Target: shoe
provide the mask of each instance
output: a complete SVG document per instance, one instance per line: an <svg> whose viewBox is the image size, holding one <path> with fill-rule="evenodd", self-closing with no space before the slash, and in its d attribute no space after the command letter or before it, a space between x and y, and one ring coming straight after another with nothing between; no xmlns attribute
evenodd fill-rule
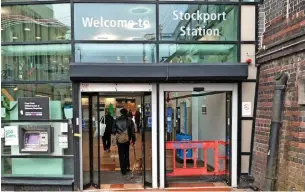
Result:
<svg viewBox="0 0 305 192"><path fill-rule="evenodd" d="M130 168L126 168L128 169L125 171L130 172L131 171Z"/></svg>
<svg viewBox="0 0 305 192"><path fill-rule="evenodd" d="M125 176L126 174L126 172L122 172L122 175Z"/></svg>
<svg viewBox="0 0 305 192"><path fill-rule="evenodd" d="M110 153L111 151L112 150L108 149L107 152Z"/></svg>

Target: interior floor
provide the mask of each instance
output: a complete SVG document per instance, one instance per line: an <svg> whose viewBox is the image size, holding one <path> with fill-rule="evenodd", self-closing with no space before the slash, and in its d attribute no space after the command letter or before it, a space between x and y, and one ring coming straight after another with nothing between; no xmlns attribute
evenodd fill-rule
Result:
<svg viewBox="0 0 305 192"><path fill-rule="evenodd" d="M119 162L118 150L116 145L112 145L109 153L103 150L103 144L100 140L100 173L101 189L118 188L123 188L120 186L124 186L124 188L143 188L143 173L136 173L132 179L130 173L125 176L121 174ZM147 180L151 180L151 169L152 165L151 156L151 132L145 132L145 143L146 149L150 149L145 151L146 155L145 164L146 171L145 176ZM142 137L141 133L136 133L136 142L134 147L130 146L130 152L129 150L130 158L130 163L131 167L135 162L135 159L143 158L142 143ZM84 184L85 182L89 183L90 179L90 171L89 150L83 152L83 159L88 159L88 161L83 161L84 169L83 174ZM96 176L98 173L98 168L97 163L94 163L94 178L99 178ZM89 141L82 143L89 148ZM97 154L94 154L94 158L97 159ZM93 146L97 148L97 145ZM95 159L94 162L98 162Z"/></svg>

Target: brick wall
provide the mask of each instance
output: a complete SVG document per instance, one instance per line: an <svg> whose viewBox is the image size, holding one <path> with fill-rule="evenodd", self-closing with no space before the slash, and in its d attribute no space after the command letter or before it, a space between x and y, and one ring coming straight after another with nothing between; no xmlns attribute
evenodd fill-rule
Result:
<svg viewBox="0 0 305 192"><path fill-rule="evenodd" d="M252 174L255 178L255 185L261 189L263 188L266 167L267 155L271 118L272 105L274 92L275 74L281 70L289 72L290 76L286 93L284 105L283 120L283 126L281 130L280 145L280 150L278 168L278 177L277 190L290 190L294 188L297 190L305 190L305 106L298 105L298 99L297 92L300 79L305 76L305 52L300 53L281 58L262 65L260 71L260 75L257 112L255 129L254 148L252 170Z"/></svg>
<svg viewBox="0 0 305 192"><path fill-rule="evenodd" d="M288 12L287 9L287 0L265 0L263 5L265 10L265 30L264 35L263 44L267 46L301 32L304 32L305 26L305 0L289 0Z"/></svg>

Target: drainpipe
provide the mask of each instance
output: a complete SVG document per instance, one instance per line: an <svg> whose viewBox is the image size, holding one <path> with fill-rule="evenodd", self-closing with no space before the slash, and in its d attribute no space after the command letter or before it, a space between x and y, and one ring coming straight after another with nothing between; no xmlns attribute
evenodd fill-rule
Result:
<svg viewBox="0 0 305 192"><path fill-rule="evenodd" d="M275 184L277 179L276 176L277 166L277 162L279 147L279 136L280 138L279 131L280 129L282 124L281 119L282 121L282 113L283 103L285 92L286 86L289 76L290 75L286 72L280 72L276 77L275 89L272 110L272 117L270 134L269 141L268 155L267 162L265 181L264 190L267 191L274 191L275 189Z"/></svg>

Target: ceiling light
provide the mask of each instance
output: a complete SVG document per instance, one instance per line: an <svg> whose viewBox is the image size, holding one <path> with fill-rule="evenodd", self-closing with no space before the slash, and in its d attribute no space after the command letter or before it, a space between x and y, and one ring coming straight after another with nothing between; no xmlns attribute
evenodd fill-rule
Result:
<svg viewBox="0 0 305 192"><path fill-rule="evenodd" d="M56 63L58 61L54 60L53 63Z"/></svg>
<svg viewBox="0 0 305 192"><path fill-rule="evenodd" d="M24 28L25 31L30 31L32 29L28 28Z"/></svg>
<svg viewBox="0 0 305 192"><path fill-rule="evenodd" d="M18 37L12 37L12 39L18 39Z"/></svg>
<svg viewBox="0 0 305 192"><path fill-rule="evenodd" d="M17 91L18 89L18 87L17 86L12 90Z"/></svg>
<svg viewBox="0 0 305 192"><path fill-rule="evenodd" d="M136 14L145 14L149 12L149 9L148 9L144 7L139 7L131 9L131 13Z"/></svg>
<svg viewBox="0 0 305 192"><path fill-rule="evenodd" d="M36 39L41 39L41 37L37 36Z"/></svg>
<svg viewBox="0 0 305 192"><path fill-rule="evenodd" d="M2 31L5 29L1 28L1 32Z"/></svg>

